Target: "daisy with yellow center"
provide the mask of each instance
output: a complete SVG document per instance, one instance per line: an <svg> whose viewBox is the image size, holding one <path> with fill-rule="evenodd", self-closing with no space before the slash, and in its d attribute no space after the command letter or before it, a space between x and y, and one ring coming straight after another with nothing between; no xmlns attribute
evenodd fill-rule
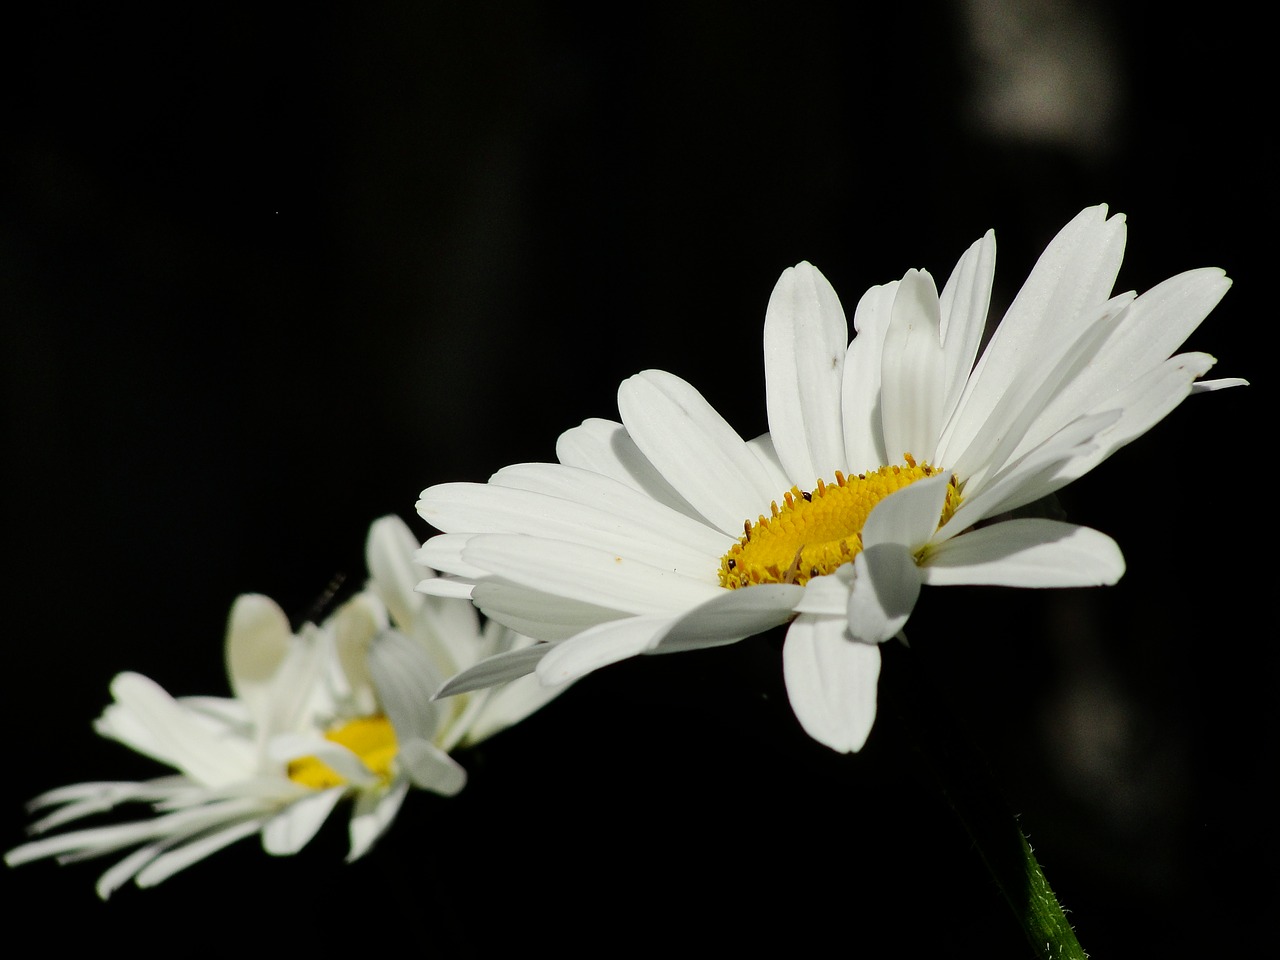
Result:
<svg viewBox="0 0 1280 960"><path fill-rule="evenodd" d="M632 655L726 644L790 621L782 659L788 695L799 721L811 736L841 752L861 749L874 720L880 657L877 645L901 634L923 585L988 584L1029 587L1073 587L1114 583L1125 569L1117 544L1096 530L1046 519L1007 519L1009 512L1051 494L1157 423L1189 394L1243 382L1198 380L1215 362L1203 353L1172 355L1230 286L1219 269L1181 273L1144 294L1111 295L1125 244L1125 220L1094 206L1075 217L1048 246L979 358L994 273L995 241L990 232L966 250L940 295L929 273L917 270L864 294L856 309L851 343L841 302L823 275L806 262L785 271L772 292L764 324L765 386L770 433L745 442L692 385L669 373L649 369L622 383L618 396L621 423L592 419L560 436L557 464L523 464L501 469L487 484L445 483L424 490L418 512L443 533L424 544L419 560L450 575L419 585L425 593L467 596L487 615L545 643L466 670L444 687L443 696L529 673L552 686Z"/></svg>
<svg viewBox="0 0 1280 960"><path fill-rule="evenodd" d="M111 684L114 701L95 724L99 733L175 768L178 774L140 783L82 783L55 789L33 800L30 808L52 810L30 828L41 836L8 852L5 859L12 866L50 856L66 862L132 850L100 877L97 890L104 899L128 880L149 887L241 838L259 833L268 854L294 854L309 842L341 800L351 804L349 861L364 855L392 822L410 786L449 796L462 789L467 775L449 752L475 743L529 714L555 695L532 677L443 704L431 701L442 680L482 659L532 643L495 623L482 629L472 604L417 594L412 588L427 571L412 565L418 543L400 519L387 517L372 524L367 543L370 583L322 624L305 624L295 635L282 609L263 595L243 595L235 601L228 624L225 653L234 698L173 698L147 677L123 672ZM57 833L53 829L131 802L151 804L154 817Z"/></svg>

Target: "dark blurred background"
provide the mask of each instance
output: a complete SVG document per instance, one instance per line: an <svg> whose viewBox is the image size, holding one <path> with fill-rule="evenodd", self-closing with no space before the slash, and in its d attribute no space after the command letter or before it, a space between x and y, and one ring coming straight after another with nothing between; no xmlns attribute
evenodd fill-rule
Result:
<svg viewBox="0 0 1280 960"><path fill-rule="evenodd" d="M1093 1L962 0L926 5L711 3L644 6L377 4L172 7L144 14L93 6L35 5L3 33L3 148L0 152L0 289L9 546L3 847L23 840L24 799L65 782L157 776L160 768L91 732L116 671L139 670L177 695L225 693L220 640L235 595L263 591L301 619L337 573L359 583L367 523L394 511L427 536L413 503L428 483L485 477L508 462L553 459L557 433L591 416L616 418L616 384L646 366L687 377L748 437L765 429L760 323L777 274L802 258L819 265L851 311L864 288L924 266L942 283L963 248L992 226L998 236L997 317L1055 231L1083 206L1104 202L1129 215L1130 247L1117 289L1144 289L1188 267L1222 266L1236 286L1188 345L1219 357L1215 375L1248 377L1250 388L1198 398L1061 496L1069 517L1115 536L1130 562L1121 584L1099 591L928 590L911 624L912 651L891 651L885 681L900 686L918 668L939 685L932 702L976 745L1095 957L1231 955L1276 916L1274 803L1276 631L1260 600L1270 516L1257 514L1275 395L1259 353L1275 211L1272 80L1252 22L1222 3L1195 20ZM782 692L777 635L724 649L619 664L585 680L540 714L463 757L472 783L454 800L413 794L391 832L365 861L344 866L345 827L337 818L300 857L270 860L251 839L148 892L128 887L104 906L91 888L110 861L1 870L6 908L53 944L129 937L164 949L174 927L200 945L390 943L418 949L750 945L802 956L836 938L870 956L1025 956L1020 934L910 739L910 691L891 688L865 753L842 760L802 735Z"/></svg>

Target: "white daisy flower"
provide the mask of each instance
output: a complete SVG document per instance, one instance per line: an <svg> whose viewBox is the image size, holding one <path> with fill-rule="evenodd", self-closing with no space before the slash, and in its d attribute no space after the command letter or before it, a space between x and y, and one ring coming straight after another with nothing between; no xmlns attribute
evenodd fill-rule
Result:
<svg viewBox="0 0 1280 960"><path fill-rule="evenodd" d="M241 838L258 833L268 854L294 854L309 842L340 800L351 800L349 861L362 856L391 824L410 786L449 796L463 789L467 774L448 752L476 743L537 709L555 694L532 679L449 702L431 700L443 679L481 659L532 643L493 622L482 631L471 603L426 596L413 590L425 571L411 563L419 544L400 519L386 516L371 526L366 549L371 578L366 588L320 625L306 623L295 636L283 611L265 595L243 595L233 603L224 649L234 698L173 697L143 675L122 672L110 685L114 701L96 722L97 732L176 769L176 774L149 781L80 783L53 790L31 801L32 810L52 810L30 828L37 835L129 802L151 803L156 816L127 823L85 828L32 840L10 851L4 859L11 866L46 857L76 861L134 848L100 878L96 889L103 899L132 878L141 887L151 886Z"/></svg>
<svg viewBox="0 0 1280 960"><path fill-rule="evenodd" d="M618 397L621 423L592 419L560 436L557 464L523 464L502 469L485 484L447 483L423 491L419 514L444 533L427 541L418 559L451 575L419 585L427 593L469 595L485 614L546 642L478 665L445 685L442 696L534 671L543 683L556 685L632 655L723 645L790 621L783 652L786 686L795 714L811 736L838 751L859 751L874 722L881 642L901 634L922 585L991 584L1025 587L1073 587L1114 583L1125 567L1114 541L1093 529L1047 519L1010 519L1008 513L1056 491L1153 426L1190 393L1238 384L1240 380L1198 381L1215 360L1202 352L1171 356L1231 285L1217 268L1183 272L1145 293L1110 295L1125 245L1125 219L1099 206L1084 210L1051 241L975 365L992 289L996 243L990 231L965 252L939 296L931 275L919 269L866 293L856 308L852 344L839 298L819 271L805 262L782 273L768 305L763 333L769 434L745 442L691 385L670 373L650 369L623 382Z"/></svg>

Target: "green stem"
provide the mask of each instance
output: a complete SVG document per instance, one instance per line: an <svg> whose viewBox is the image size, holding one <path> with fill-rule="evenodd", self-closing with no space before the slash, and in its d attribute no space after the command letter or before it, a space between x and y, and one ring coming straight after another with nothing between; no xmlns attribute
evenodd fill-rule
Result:
<svg viewBox="0 0 1280 960"><path fill-rule="evenodd" d="M924 765L967 832L983 862L1021 926L1029 944L1041 960L1087 960L1087 953L1083 950L1030 845L996 785L982 756L963 734L952 710L946 709L944 690L928 678L915 653L892 643L883 646L886 661L881 679L881 697L898 715Z"/></svg>
<svg viewBox="0 0 1280 960"><path fill-rule="evenodd" d="M1018 915L1028 938L1041 955L1052 960L1083 960L1087 957L1044 874L1025 835L1019 829L1025 872L1025 894L1020 905L1010 900L1010 904Z"/></svg>

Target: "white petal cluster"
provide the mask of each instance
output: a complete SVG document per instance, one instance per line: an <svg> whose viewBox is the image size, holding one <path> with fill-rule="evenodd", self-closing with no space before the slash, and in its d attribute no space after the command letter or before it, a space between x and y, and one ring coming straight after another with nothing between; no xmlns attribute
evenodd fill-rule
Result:
<svg viewBox="0 0 1280 960"><path fill-rule="evenodd" d="M1072 587L1115 583L1125 561L1111 538L1087 527L1046 519L1010 519L1008 513L1056 491L1153 426L1191 393L1240 384L1242 380L1200 381L1215 361L1205 353L1174 353L1231 285L1220 269L1199 269L1177 275L1143 294L1111 294L1125 248L1126 222L1100 206L1083 210L1051 241L979 357L995 271L995 239L990 231L964 253L941 291L922 269L867 291L854 310L852 342L841 302L821 272L805 262L782 273L764 318L764 348L768 435L745 441L691 384L667 372L649 369L623 382L617 395L621 422L590 420L560 436L556 464L521 464L502 469L485 484L446 483L422 491L419 514L443 533L424 544L419 561L447 574L418 587L436 595L469 596L485 614L545 643L479 664L445 685L447 695L534 672L544 684L556 685L632 655L727 644L789 621L783 669L793 710L810 735L840 752L860 750L874 722L881 642L900 635L923 585L988 584L1027 587ZM717 575L720 558L785 491L902 462L905 452L944 471L882 499L861 528L863 548L850 563L808 581L724 589ZM963 495L957 510L938 526L951 477Z"/></svg>
<svg viewBox="0 0 1280 960"><path fill-rule="evenodd" d="M175 774L146 782L79 783L50 791L31 801L30 809L48 811L30 830L41 836L10 851L4 859L11 866L50 856L69 862L126 850L131 851L102 875L96 888L103 899L130 880L149 887L239 839L258 833L268 854L294 854L309 842L341 800L351 801L349 861L364 855L393 822L410 786L450 796L463 788L467 774L449 752L476 743L536 710L556 694L530 679L441 703L431 700L443 679L484 659L532 643L493 622L482 629L474 607L465 601L427 596L413 589L427 572L411 561L419 544L401 519L386 516L372 524L365 549L371 578L365 588L320 624L307 623L295 634L279 605L263 595L244 595L236 599L229 618L225 650L233 697L173 697L145 676L123 672L111 682L113 701L94 725L99 733L175 769ZM373 770L358 753L324 735L345 722L384 716L394 729L395 753L388 771ZM134 821L50 834L51 830L127 803L151 804L155 815ZM289 777L290 762L316 757L343 779L338 785L317 789Z"/></svg>

